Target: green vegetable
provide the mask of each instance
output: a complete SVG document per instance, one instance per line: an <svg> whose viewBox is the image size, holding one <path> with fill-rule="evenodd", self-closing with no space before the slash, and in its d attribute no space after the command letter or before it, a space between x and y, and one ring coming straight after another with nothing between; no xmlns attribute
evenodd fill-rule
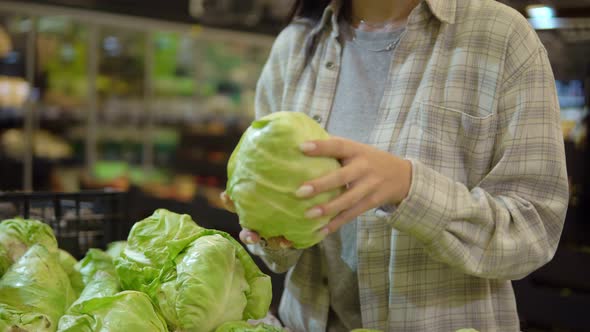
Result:
<svg viewBox="0 0 590 332"><path fill-rule="evenodd" d="M113 260L118 257L119 257L127 245L127 241L118 241L108 244L106 252Z"/></svg>
<svg viewBox="0 0 590 332"><path fill-rule="evenodd" d="M15 262L26 252L28 248L35 244L41 244L48 250L53 253L57 253L57 241L50 226L40 221L16 218L3 221L0 225L0 243L7 251L11 262Z"/></svg>
<svg viewBox="0 0 590 332"><path fill-rule="evenodd" d="M116 276L104 271L98 271L93 277L93 278L84 289L80 296L72 305L69 309L67 313L83 313L87 302L95 300L95 299L108 297L116 294L121 291L120 283Z"/></svg>
<svg viewBox="0 0 590 332"><path fill-rule="evenodd" d="M247 322L243 321L237 321L233 322L228 322L222 325L215 330L215 332L284 332L285 330L281 328L270 325L260 323L256 325L252 325Z"/></svg>
<svg viewBox="0 0 590 332"><path fill-rule="evenodd" d="M199 226L187 215L180 215L163 209L155 210L153 215L135 224L130 231L126 247L119 258L115 259L115 263L123 288L142 291L153 297L162 280L168 280L174 277L176 273L174 259L192 242L197 238L203 229Z"/></svg>
<svg viewBox="0 0 590 332"><path fill-rule="evenodd" d="M152 303L147 295L142 293L133 291L121 292L120 284L108 255L98 249L91 249L81 264L88 282L80 296L71 306L65 315L60 319L58 331L78 332L111 331L168 331L164 320L155 310Z"/></svg>
<svg viewBox="0 0 590 332"><path fill-rule="evenodd" d="M295 191L306 181L320 177L339 168L341 164L335 159L329 158L309 157L303 154L298 148L300 144L309 140L321 140L330 138L328 133L318 124L302 112L276 112L255 121L246 131L232 154L228 163L228 172L227 193L234 203L242 226L256 231L264 238L283 236L292 242L295 248L306 248L316 244L322 240L319 230L331 220L334 215L327 215L317 219L311 220L304 217L305 211L314 206L329 201L341 193L340 189L323 193L309 199L300 199L295 196Z"/></svg>
<svg viewBox="0 0 590 332"><path fill-rule="evenodd" d="M4 304L0 304L0 331L7 332L52 332L56 331L56 327L48 316L33 312L26 312Z"/></svg>
<svg viewBox="0 0 590 332"><path fill-rule="evenodd" d="M76 298L67 275L59 263L57 257L41 245L33 245L17 262L12 265L0 281L0 327L16 327L30 331L55 331L59 319Z"/></svg>
<svg viewBox="0 0 590 332"><path fill-rule="evenodd" d="M12 263L12 261L10 257L9 256L8 252L4 247L4 246L0 244L0 276L1 278L8 269Z"/></svg>
<svg viewBox="0 0 590 332"><path fill-rule="evenodd" d="M247 303L246 294L250 288L245 278L244 268L237 257L235 248L231 242L219 235L199 237L188 249L177 257L177 278L162 285L161 291L158 295L161 309L168 321L172 322L174 326L182 326L183 330L198 331L196 330L211 331L226 321L241 320Z"/></svg>
<svg viewBox="0 0 590 332"><path fill-rule="evenodd" d="M61 249L58 249L58 256L59 262L61 266L66 273L75 292L78 296L84 288L84 284L82 278L82 276L79 271L75 268L77 263L78 263L76 259L67 252Z"/></svg>
<svg viewBox="0 0 590 332"><path fill-rule="evenodd" d="M165 322L155 309L152 303L147 295L143 293L134 291L125 291L108 296L100 296L83 301L71 312L61 318L59 322L59 332L91 332L102 331L117 332L142 331L167 332L168 330Z"/></svg>
<svg viewBox="0 0 590 332"><path fill-rule="evenodd" d="M88 250L88 251L85 257L81 261L76 264L76 268L81 274L84 285L88 285L98 271L102 271L110 274L116 276L116 271L113 262L112 258L105 252L99 249L92 248Z"/></svg>
<svg viewBox="0 0 590 332"><path fill-rule="evenodd" d="M123 288L142 291L150 295L163 314L169 326L177 330L188 331L212 331L219 325L229 320L256 319L264 317L269 309L272 294L270 278L261 272L243 247L229 235L223 232L205 229L199 226L187 215L181 215L160 208L151 216L135 224L130 233L127 246L115 263Z"/></svg>

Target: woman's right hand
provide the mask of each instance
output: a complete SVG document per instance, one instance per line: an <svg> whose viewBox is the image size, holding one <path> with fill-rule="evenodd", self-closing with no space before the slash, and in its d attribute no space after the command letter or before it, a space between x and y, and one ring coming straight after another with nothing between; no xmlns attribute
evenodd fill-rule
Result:
<svg viewBox="0 0 590 332"><path fill-rule="evenodd" d="M239 233L240 240L246 244L264 244L272 249L280 249L278 248L286 249L292 247L292 243L283 237L278 237L266 239L262 239L258 233L244 228ZM220 194L220 198L226 210L234 213L236 212L234 204L225 191Z"/></svg>

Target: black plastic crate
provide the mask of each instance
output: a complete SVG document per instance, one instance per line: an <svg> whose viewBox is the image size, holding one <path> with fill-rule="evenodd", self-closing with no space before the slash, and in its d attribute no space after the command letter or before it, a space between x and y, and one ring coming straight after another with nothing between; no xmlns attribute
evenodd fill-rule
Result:
<svg viewBox="0 0 590 332"><path fill-rule="evenodd" d="M45 222L51 226L56 236L60 248L69 252L78 259L84 256L89 248L99 248L104 249L108 243L126 239L132 224L129 220L127 210L127 193L118 191L84 191L75 193L48 193L44 192L22 193L0 193L0 220L21 217L27 219L35 219Z"/></svg>

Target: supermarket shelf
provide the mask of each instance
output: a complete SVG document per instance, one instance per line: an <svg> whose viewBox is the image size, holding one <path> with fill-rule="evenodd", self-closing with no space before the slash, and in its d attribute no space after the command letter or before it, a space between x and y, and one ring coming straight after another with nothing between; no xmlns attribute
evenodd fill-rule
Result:
<svg viewBox="0 0 590 332"><path fill-rule="evenodd" d="M207 41L240 41L247 40L249 44L265 47L270 47L274 40L274 34L267 34L221 29L210 27L206 27L193 23L188 23L178 22L126 15L90 10L58 6L33 3L24 3L21 1L0 1L0 11L16 13L24 15L41 16L67 16L73 20L88 24L92 24L100 26L111 26L144 32L151 31L166 31L192 35L197 39Z"/></svg>

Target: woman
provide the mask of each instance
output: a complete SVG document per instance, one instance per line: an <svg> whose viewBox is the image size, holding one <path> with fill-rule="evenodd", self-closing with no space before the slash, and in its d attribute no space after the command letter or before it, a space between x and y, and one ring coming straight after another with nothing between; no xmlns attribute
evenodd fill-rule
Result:
<svg viewBox="0 0 590 332"><path fill-rule="evenodd" d="M525 276L551 260L559 240L568 201L567 176L554 80L545 49L525 19L517 12L493 0L353 0L332 1L301 0L296 3L295 19L277 38L258 85L256 109L258 117L280 110L306 112L337 138L303 144L301 148L307 155L337 157L344 166L339 170L303 185L295 194L305 198L344 184L348 189L335 200L307 211L309 219L335 212L339 213L323 231L329 236L317 246L304 250L290 249L286 239L270 239L262 246L257 234L244 229L240 238L258 255L276 272L289 271L279 313L286 326L296 331L343 331L362 326L389 331L452 331L467 327L485 331L519 331L519 323L511 281ZM232 203L222 194L230 210Z"/></svg>

